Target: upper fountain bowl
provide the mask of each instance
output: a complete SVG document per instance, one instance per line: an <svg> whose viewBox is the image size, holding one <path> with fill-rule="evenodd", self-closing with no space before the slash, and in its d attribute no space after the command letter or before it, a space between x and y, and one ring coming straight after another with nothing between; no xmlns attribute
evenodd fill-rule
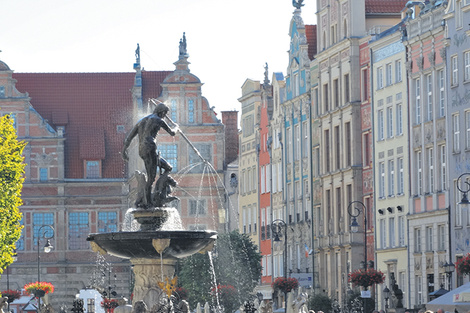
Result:
<svg viewBox="0 0 470 313"><path fill-rule="evenodd" d="M185 231L187 230L159 231L149 230L151 231L123 232L118 232L90 234L87 239L92 245L93 250L108 254L122 258L131 259L142 258L153 259L162 257L164 259L174 259L187 257L198 252L210 251L217 237L217 232L213 231L201 230Z"/></svg>

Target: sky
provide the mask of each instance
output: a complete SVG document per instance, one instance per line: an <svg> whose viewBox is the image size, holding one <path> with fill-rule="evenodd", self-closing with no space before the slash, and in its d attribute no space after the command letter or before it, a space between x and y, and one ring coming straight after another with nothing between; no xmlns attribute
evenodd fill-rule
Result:
<svg viewBox="0 0 470 313"><path fill-rule="evenodd" d="M0 59L16 72L133 72L137 42L140 46L141 66L147 71L173 70L179 54L179 41L185 31L191 72L203 82L202 92L216 112L236 110L240 112L241 87L246 79L264 81L264 65L268 62L269 80L273 72L285 73L288 65L289 25L294 8L290 0L74 0L2 0L0 19ZM306 0L302 9L303 24L316 24L315 0Z"/></svg>

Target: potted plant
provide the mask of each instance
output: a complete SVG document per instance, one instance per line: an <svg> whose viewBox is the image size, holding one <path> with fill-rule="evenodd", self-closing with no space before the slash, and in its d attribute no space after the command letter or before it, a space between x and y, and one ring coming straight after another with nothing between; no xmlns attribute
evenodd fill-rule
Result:
<svg viewBox="0 0 470 313"><path fill-rule="evenodd" d="M24 288L28 294L33 295L38 298L44 297L45 295L46 294L55 292L54 291L54 287L51 283L47 282L33 282L25 285Z"/></svg>
<svg viewBox="0 0 470 313"><path fill-rule="evenodd" d="M12 303L15 300L20 298L21 296L21 292L17 290L6 290L1 292L2 297L8 297L8 303Z"/></svg>
<svg viewBox="0 0 470 313"><path fill-rule="evenodd" d="M287 278L283 277L277 277L272 284L272 286L274 290L278 290L284 293L287 293L293 290L298 288L299 284L298 280L295 278L290 278L292 277Z"/></svg>
<svg viewBox="0 0 470 313"><path fill-rule="evenodd" d="M466 255L461 258L459 258L456 262L455 266L457 273L461 275L466 276L470 274L470 253L467 253Z"/></svg>
<svg viewBox="0 0 470 313"><path fill-rule="evenodd" d="M110 312L111 313L113 312L115 308L119 306L118 300L116 299L111 299L105 298L101 303L101 307L103 307L104 308L106 312Z"/></svg>
<svg viewBox="0 0 470 313"><path fill-rule="evenodd" d="M349 273L349 277L348 281L352 283L354 287L355 286L361 286L367 289L367 287L371 286L375 284L380 284L384 282L385 276L381 271L378 271L372 268L368 268L370 269L364 270L360 269L353 272Z"/></svg>

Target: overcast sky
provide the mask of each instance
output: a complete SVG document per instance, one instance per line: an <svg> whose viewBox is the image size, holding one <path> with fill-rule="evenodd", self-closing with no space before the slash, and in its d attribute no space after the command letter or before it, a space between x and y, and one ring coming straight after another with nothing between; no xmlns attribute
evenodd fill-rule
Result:
<svg viewBox="0 0 470 313"><path fill-rule="evenodd" d="M290 0L94 0L2 0L0 23L0 59L16 72L132 72L137 42L140 46L142 67L148 71L174 70L174 63L178 58L179 41L185 31L191 72L200 78L203 83L202 92L217 112L228 110L240 110L240 104L237 99L241 96L241 87L246 78L263 81L265 62L269 67L269 79L273 71L285 73L288 65L289 25L294 9ZM301 12L305 24L315 24L315 0L306 0Z"/></svg>

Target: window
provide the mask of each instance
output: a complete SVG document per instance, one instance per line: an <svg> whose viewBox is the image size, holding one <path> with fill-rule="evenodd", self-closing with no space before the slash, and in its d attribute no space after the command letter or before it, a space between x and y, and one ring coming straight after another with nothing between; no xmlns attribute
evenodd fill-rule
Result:
<svg viewBox="0 0 470 313"><path fill-rule="evenodd" d="M388 163L389 176L388 179L388 192L389 196L393 196L394 195L394 191L395 185L394 187L395 177L394 160L389 160Z"/></svg>
<svg viewBox="0 0 470 313"><path fill-rule="evenodd" d="M396 83L401 82L402 80L402 75L401 60L397 60L395 63L395 79Z"/></svg>
<svg viewBox="0 0 470 313"><path fill-rule="evenodd" d="M392 83L392 63L387 63L389 64L386 64L385 72L386 76L386 86L390 86Z"/></svg>
<svg viewBox="0 0 470 313"><path fill-rule="evenodd" d="M0 98L4 98L5 96L5 86L0 86Z"/></svg>
<svg viewBox="0 0 470 313"><path fill-rule="evenodd" d="M431 227L426 227L426 251L431 252L429 251L433 251L433 228Z"/></svg>
<svg viewBox="0 0 470 313"><path fill-rule="evenodd" d="M349 74L345 74L344 77L344 101L345 103L349 103L350 101L350 89Z"/></svg>
<svg viewBox="0 0 470 313"><path fill-rule="evenodd" d="M325 130L324 134L325 140L325 149L324 153L325 159L325 163L326 167L325 168L326 172L330 172L330 161L331 163L330 154L330 141L329 130Z"/></svg>
<svg viewBox="0 0 470 313"><path fill-rule="evenodd" d="M39 180L42 181L47 181L48 179L48 168L39 168Z"/></svg>
<svg viewBox="0 0 470 313"><path fill-rule="evenodd" d="M392 138L393 136L393 109L392 107L388 107L387 110L387 136L388 138Z"/></svg>
<svg viewBox="0 0 470 313"><path fill-rule="evenodd" d="M288 157L287 155L287 160L289 164L292 163L293 158L292 155L293 151L291 150L293 149L292 144L292 130L290 126L288 129L287 127L286 137L287 135L287 151Z"/></svg>
<svg viewBox="0 0 470 313"><path fill-rule="evenodd" d="M191 149L190 148L189 155L189 163L193 165L198 164L199 162L200 165L194 167L190 172L193 173L202 173L205 165L203 163L200 157ZM199 152L203 159L212 162L212 153L211 155L212 144L199 143L195 143L194 146ZM249 191L251 190L250 188Z"/></svg>
<svg viewBox="0 0 470 313"><path fill-rule="evenodd" d="M416 298L417 304L422 304L423 302L423 294L422 290L423 288L422 284L423 284L422 280L422 276L415 276L416 288Z"/></svg>
<svg viewBox="0 0 470 313"><path fill-rule="evenodd" d="M438 243L438 250L441 251L445 251L445 244L446 238L445 225L438 225L438 239L437 237Z"/></svg>
<svg viewBox="0 0 470 313"><path fill-rule="evenodd" d="M86 161L86 176L84 176L88 179L93 178L100 178L100 161Z"/></svg>
<svg viewBox="0 0 470 313"><path fill-rule="evenodd" d="M33 213L33 244L34 250L37 250L38 236L40 241L44 238L50 238L52 245L54 245L52 242L54 238L54 231L49 227L44 227L41 229L42 226L47 225L54 227L54 213ZM41 246L41 241L40 244Z"/></svg>
<svg viewBox="0 0 470 313"><path fill-rule="evenodd" d="M415 82L415 91L416 101L416 105L415 110L416 108L415 117L416 124L421 123L421 100L420 83L420 79L416 79Z"/></svg>
<svg viewBox="0 0 470 313"><path fill-rule="evenodd" d="M388 231L389 235L389 242L390 242L389 246L392 248L396 246L395 237L396 236L395 229L395 218L391 217L390 219L389 217L389 227Z"/></svg>
<svg viewBox="0 0 470 313"><path fill-rule="evenodd" d="M117 212L98 212L98 233L116 232L117 230Z"/></svg>
<svg viewBox="0 0 470 313"><path fill-rule="evenodd" d="M463 19L462 4L462 0L456 0L455 3L455 15L456 22L455 20L456 29L462 28L463 24Z"/></svg>
<svg viewBox="0 0 470 313"><path fill-rule="evenodd" d="M339 107L339 86L338 79L334 79L333 82L333 100L334 106L335 108Z"/></svg>
<svg viewBox="0 0 470 313"><path fill-rule="evenodd" d="M456 55L451 57L451 86L457 86L458 84L458 56Z"/></svg>
<svg viewBox="0 0 470 313"><path fill-rule="evenodd" d="M309 147L309 138L308 127L308 123L306 122L305 121L302 125L302 136L303 140L302 149L302 154L303 158L304 158L308 157Z"/></svg>
<svg viewBox="0 0 470 313"><path fill-rule="evenodd" d="M426 76L427 92L427 109L428 113L427 118L428 121L432 120L433 110L432 91L432 75L430 74Z"/></svg>
<svg viewBox="0 0 470 313"><path fill-rule="evenodd" d="M421 195L423 190L422 189L423 186L422 181L422 166L421 151L419 151L416 153L417 175L417 194L420 195Z"/></svg>
<svg viewBox="0 0 470 313"><path fill-rule="evenodd" d="M464 51L464 81L466 82L470 81L470 51L466 51L465 53Z"/></svg>
<svg viewBox="0 0 470 313"><path fill-rule="evenodd" d="M431 193L434 191L434 165L433 148L429 148L427 149L428 159L428 166L429 172L428 179L428 192Z"/></svg>
<svg viewBox="0 0 470 313"><path fill-rule="evenodd" d="M415 228L414 231L414 252L417 253L421 252L421 229L419 228Z"/></svg>
<svg viewBox="0 0 470 313"><path fill-rule="evenodd" d="M439 113L440 117L444 117L445 113L445 85L444 78L445 78L443 70L439 70L438 73L439 93Z"/></svg>
<svg viewBox="0 0 470 313"><path fill-rule="evenodd" d="M385 249L387 247L386 242L386 229L385 227L386 223L385 219L381 219L380 222L380 245L382 249Z"/></svg>
<svg viewBox="0 0 470 313"><path fill-rule="evenodd" d="M341 154L342 147L340 139L340 135L339 126L335 126L334 129L334 134L335 154L335 169L337 170L341 168L341 158L342 152Z"/></svg>
<svg viewBox="0 0 470 313"><path fill-rule="evenodd" d="M177 116L177 109L176 100L174 99L171 100L170 109L170 113L171 119L173 122L177 122L178 121Z"/></svg>
<svg viewBox="0 0 470 313"><path fill-rule="evenodd" d="M405 246L405 236L406 232L405 225L405 217L403 216L399 216L398 219L398 245L402 247Z"/></svg>
<svg viewBox="0 0 470 313"><path fill-rule="evenodd" d="M384 162L380 162L379 165L379 198L385 198L385 167Z"/></svg>
<svg viewBox="0 0 470 313"><path fill-rule="evenodd" d="M93 298L88 298L87 301L87 308L86 312L89 313L95 313L95 299Z"/></svg>
<svg viewBox="0 0 470 313"><path fill-rule="evenodd" d="M328 84L324 84L323 87L323 101L324 113L327 113L329 110L329 100L328 93L329 91Z"/></svg>
<svg viewBox="0 0 470 313"><path fill-rule="evenodd" d="M404 193L404 169L403 158L398 158L397 161L397 176L398 174L397 181L397 192L399 195L403 195Z"/></svg>
<svg viewBox="0 0 470 313"><path fill-rule="evenodd" d="M459 118L459 114L454 114L452 117L453 137L453 151L456 152L460 152L460 131Z"/></svg>
<svg viewBox="0 0 470 313"><path fill-rule="evenodd" d="M384 140L384 114L383 110L379 110L378 113L378 140Z"/></svg>
<svg viewBox="0 0 470 313"><path fill-rule="evenodd" d="M440 167L440 190L442 191L446 190L446 146L444 145L440 145L439 147Z"/></svg>
<svg viewBox="0 0 470 313"><path fill-rule="evenodd" d="M377 89L382 89L384 87L383 78L383 69L382 67L378 67L377 70Z"/></svg>
<svg viewBox="0 0 470 313"><path fill-rule="evenodd" d="M465 121L466 135L465 133L466 139L466 149L470 149L470 111L466 111L465 114Z"/></svg>
<svg viewBox="0 0 470 313"><path fill-rule="evenodd" d="M157 150L161 153L161 157L162 157L172 166L173 170L173 172L177 172L178 170L178 161L177 163L178 155L178 148L176 144L161 144L160 146L159 144Z"/></svg>
<svg viewBox="0 0 470 313"><path fill-rule="evenodd" d="M300 125L298 124L297 123L294 127L295 133L294 131L295 140L294 159L295 161L299 160L301 152L300 153L301 147L300 142L301 138L300 131Z"/></svg>
<svg viewBox="0 0 470 313"><path fill-rule="evenodd" d="M362 101L367 101L369 97L369 93L368 80L369 77L367 68L366 70L362 70Z"/></svg>
<svg viewBox="0 0 470 313"><path fill-rule="evenodd" d="M403 113L402 104L398 104L396 107L396 134L398 135L402 135L403 133Z"/></svg>
<svg viewBox="0 0 470 313"><path fill-rule="evenodd" d="M194 123L194 102L191 98L189 101L188 99L188 123Z"/></svg>
<svg viewBox="0 0 470 313"><path fill-rule="evenodd" d="M344 125L345 131L345 146L346 162L346 166L351 166L351 157L352 151L351 144L351 131L350 122L346 122Z"/></svg>
<svg viewBox="0 0 470 313"><path fill-rule="evenodd" d="M88 212L69 212L68 246L69 250L79 250L88 249L90 244L85 240L90 232L89 223Z"/></svg>
<svg viewBox="0 0 470 313"><path fill-rule="evenodd" d="M24 243L25 241L24 234L25 236L25 229L23 228L21 235L19 239L16 243L16 250L20 251L24 251L25 249ZM24 226L24 214L23 217L19 220L19 224L22 226Z"/></svg>
<svg viewBox="0 0 470 313"><path fill-rule="evenodd" d="M203 216L207 214L206 207L206 202L203 198L202 200L189 200L189 215L192 216Z"/></svg>

